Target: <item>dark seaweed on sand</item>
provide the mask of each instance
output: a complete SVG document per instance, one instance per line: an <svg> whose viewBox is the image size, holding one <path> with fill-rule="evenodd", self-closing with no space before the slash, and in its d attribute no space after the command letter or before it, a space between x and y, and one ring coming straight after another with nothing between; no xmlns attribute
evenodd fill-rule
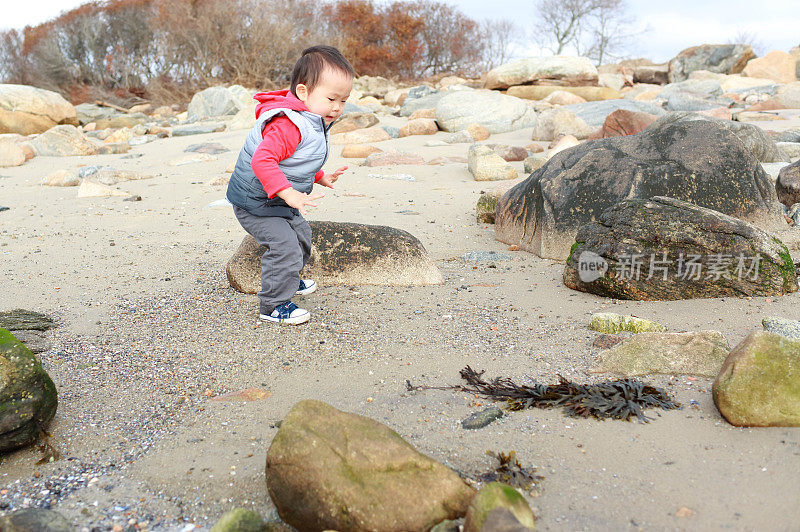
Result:
<svg viewBox="0 0 800 532"><path fill-rule="evenodd" d="M510 453L486 451L486 454L496 459L498 463L494 468L477 476L477 480L486 483L495 482L495 481L504 483L516 488L530 490L538 483L545 479L544 477L536 474L536 469L522 466L516 457L515 451L508 452Z"/></svg>
<svg viewBox="0 0 800 532"><path fill-rule="evenodd" d="M681 407L666 392L659 388L645 384L636 379L624 379L593 384L579 384L569 381L559 374L559 383L554 385L535 383L531 385L518 385L508 378L498 377L489 382L483 379L484 371L478 372L467 366L459 373L468 385L458 385L438 389L454 389L481 395L489 399L505 402L508 410L520 410L533 407L542 408L561 407L568 416L575 417L593 417L599 419L607 418L629 420L635 416L640 422L647 422L651 419L644 415L643 410L649 408L676 409ZM407 380L407 388L412 389L432 389L433 387L413 387Z"/></svg>

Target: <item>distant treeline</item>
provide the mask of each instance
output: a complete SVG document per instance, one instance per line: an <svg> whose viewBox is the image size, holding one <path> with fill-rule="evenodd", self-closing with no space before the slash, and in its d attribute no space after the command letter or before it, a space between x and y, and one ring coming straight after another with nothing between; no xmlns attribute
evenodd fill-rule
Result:
<svg viewBox="0 0 800 532"><path fill-rule="evenodd" d="M432 0L378 3L367 0L112 0L87 3L39 26L0 33L0 81L32 85L59 91L74 100L84 99L88 87L147 95L187 94L194 89L217 84L240 84L252 88L287 84L295 60L305 47L321 43L336 45L347 55L359 75L378 75L400 79L413 79L445 73L474 75L507 59L514 26L507 21L478 22L469 18L453 6Z"/></svg>

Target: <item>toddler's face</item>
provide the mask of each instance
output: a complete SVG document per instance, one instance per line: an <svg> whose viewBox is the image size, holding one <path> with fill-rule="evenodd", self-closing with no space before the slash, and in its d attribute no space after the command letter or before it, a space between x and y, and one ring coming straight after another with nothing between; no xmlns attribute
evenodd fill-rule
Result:
<svg viewBox="0 0 800 532"><path fill-rule="evenodd" d="M346 101L350 94L352 87L352 78L341 71L325 68L317 85L310 93L304 85L298 85L296 89L298 98L305 103L310 112L322 116L326 124L330 124L342 115Z"/></svg>

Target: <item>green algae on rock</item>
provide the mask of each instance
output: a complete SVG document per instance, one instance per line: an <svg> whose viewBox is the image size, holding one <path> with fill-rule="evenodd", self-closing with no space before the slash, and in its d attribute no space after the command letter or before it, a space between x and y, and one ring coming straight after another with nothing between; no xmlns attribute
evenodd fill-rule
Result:
<svg viewBox="0 0 800 532"><path fill-rule="evenodd" d="M588 223L579 230L563 273L564 284L572 289L612 298L639 300L670 300L732 296L736 297L784 295L798 290L797 272L785 245L768 233L750 223L714 210L669 197L625 200L604 211L598 220ZM589 259L592 265L601 263L588 276L585 265Z"/></svg>
<svg viewBox="0 0 800 532"><path fill-rule="evenodd" d="M715 377L731 349L723 336L718 330L682 333L643 333L637 334L615 346L599 353L596 365L591 371L598 373L617 373L627 377L654 374L682 374Z"/></svg>
<svg viewBox="0 0 800 532"><path fill-rule="evenodd" d="M468 509L464 526L464 532L477 532L481 531L495 509L504 509L510 512L519 524L531 530L535 530L535 518L525 498L516 490L510 486L499 482L493 482L483 487L474 498Z"/></svg>
<svg viewBox="0 0 800 532"><path fill-rule="evenodd" d="M589 329L599 332L609 334L616 334L622 332L642 333L643 332L666 332L666 327L655 322L632 316L628 316L612 313L603 312L593 314L589 325Z"/></svg>
<svg viewBox="0 0 800 532"><path fill-rule="evenodd" d="M0 328L0 453L32 443L55 414L57 407L57 392L54 384L34 355L8 331Z"/></svg>
<svg viewBox="0 0 800 532"><path fill-rule="evenodd" d="M736 426L800 426L800 340L794 340L768 331L754 331L730 352L712 387L712 393L715 404L727 421Z"/></svg>
<svg viewBox="0 0 800 532"><path fill-rule="evenodd" d="M361 531L379 530L389 532L428 530L442 520L462 517L476 492L452 470L419 452L394 431L372 419L340 411L322 402L306 399L296 404L286 416L268 451L265 471L268 490L281 518L300 531L338 530Z"/></svg>

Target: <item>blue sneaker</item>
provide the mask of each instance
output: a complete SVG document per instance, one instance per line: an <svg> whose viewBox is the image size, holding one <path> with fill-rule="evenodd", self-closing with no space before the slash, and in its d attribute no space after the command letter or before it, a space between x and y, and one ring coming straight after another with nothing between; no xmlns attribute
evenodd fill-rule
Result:
<svg viewBox="0 0 800 532"><path fill-rule="evenodd" d="M289 301L277 306L269 315L260 314L260 319L267 321L283 324L296 325L306 322L310 319L311 315L309 311L297 307L292 301Z"/></svg>
<svg viewBox="0 0 800 532"><path fill-rule="evenodd" d="M317 287L317 283L313 280L308 279L302 280L301 278L299 285L296 295L307 295L312 293L316 291Z"/></svg>

